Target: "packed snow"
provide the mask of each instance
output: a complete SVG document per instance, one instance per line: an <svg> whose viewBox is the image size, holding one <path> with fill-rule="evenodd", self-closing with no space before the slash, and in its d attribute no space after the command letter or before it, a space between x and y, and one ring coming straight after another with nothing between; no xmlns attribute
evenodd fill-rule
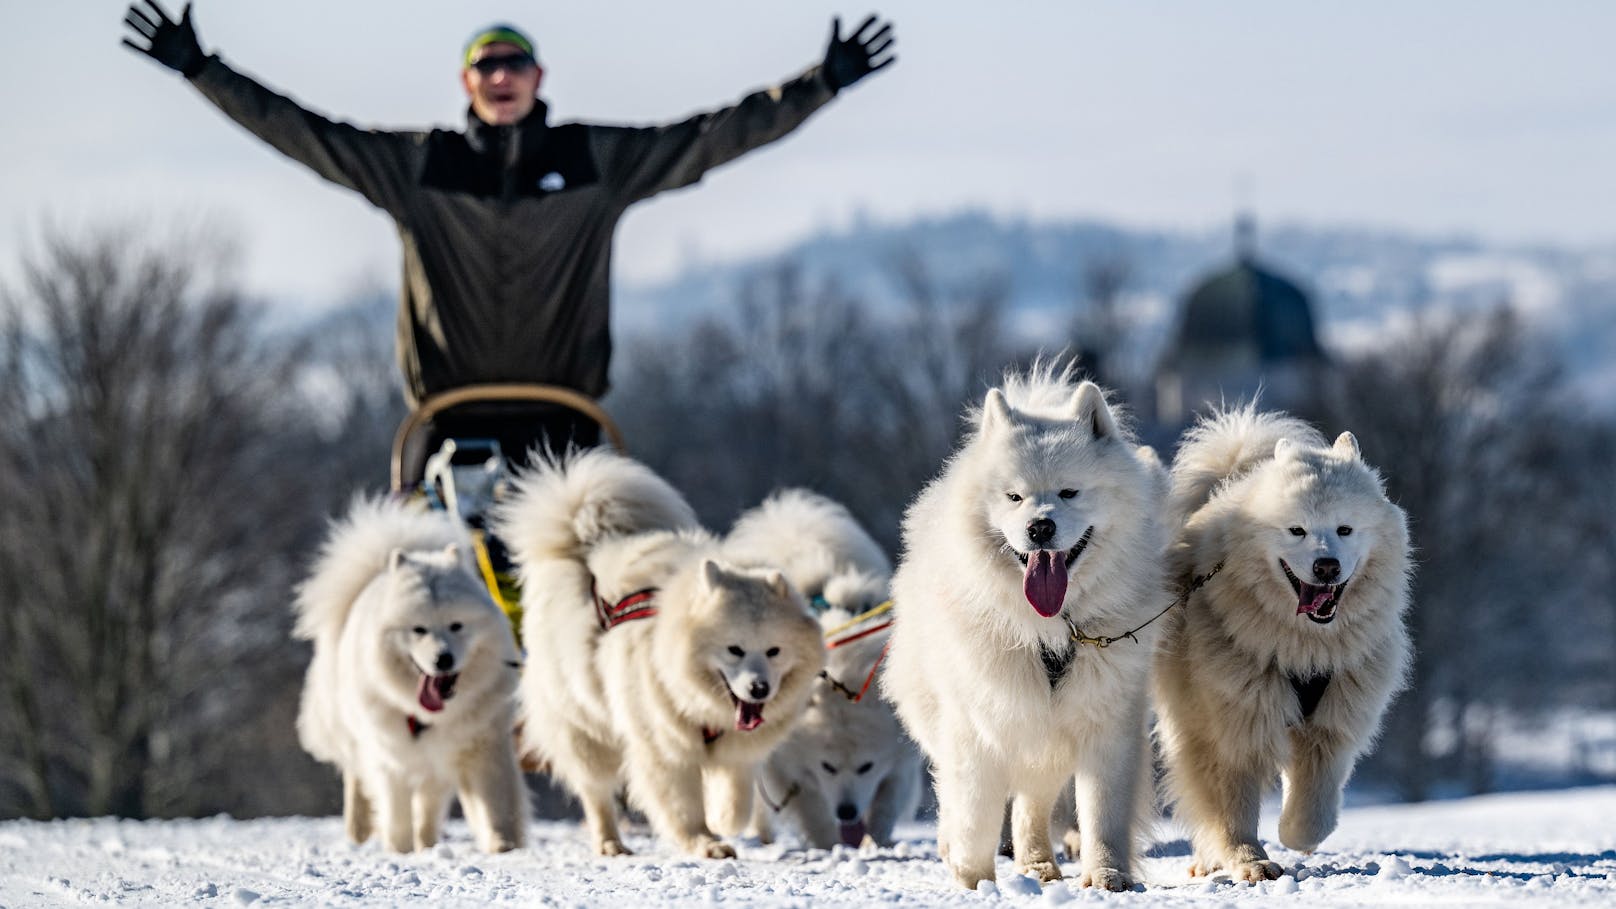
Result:
<svg viewBox="0 0 1616 909"><path fill-rule="evenodd" d="M972 892L953 887L937 857L934 827L912 824L893 848L827 851L741 843L739 860L699 861L676 854L641 830L628 836L636 856L605 860L590 854L578 824L535 822L527 848L496 857L476 852L462 823L450 824L447 841L423 853L402 856L344 842L339 818L210 819L137 822L110 819L0 822L0 906L14 908L95 903L240 906L293 904L478 906L492 904L634 907L723 904L767 907L904 905L957 906L1002 901L1012 905L1051 906L1109 900L1139 906L1281 903L1314 907L1446 903L1457 905L1616 906L1616 786L1347 810L1322 852L1306 856L1269 846L1291 874L1259 885L1187 877L1188 847L1170 826L1163 825L1140 867L1145 883L1133 893L1103 894L1062 882L1044 886L1014 874L1008 859L1001 859L998 883ZM1276 831L1270 805L1263 836L1272 845Z"/></svg>

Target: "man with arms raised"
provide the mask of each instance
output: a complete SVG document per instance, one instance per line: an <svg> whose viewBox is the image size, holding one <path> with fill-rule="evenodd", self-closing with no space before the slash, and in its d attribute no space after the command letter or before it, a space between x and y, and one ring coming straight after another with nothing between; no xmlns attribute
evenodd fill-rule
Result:
<svg viewBox="0 0 1616 909"><path fill-rule="evenodd" d="M327 119L270 90L203 50L192 25L189 3L176 21L153 0L128 8L124 43L182 74L211 102L258 137L330 181L354 190L395 219L403 245L403 281L397 347L411 405L449 389L484 382L553 383L597 398L606 391L611 342L608 329L610 250L615 225L629 204L697 181L708 170L790 132L844 88L894 61L892 28L871 16L845 39L836 21L823 61L778 87L753 92L732 106L664 126L641 128L580 123L551 124L538 92L544 73L530 38L510 25L492 25L473 36L464 49L461 77L469 102L466 130L372 131ZM519 458L534 444L596 443L599 427L569 412L513 414L488 410L444 413L434 424L436 438L470 435L499 438L505 452Z"/></svg>

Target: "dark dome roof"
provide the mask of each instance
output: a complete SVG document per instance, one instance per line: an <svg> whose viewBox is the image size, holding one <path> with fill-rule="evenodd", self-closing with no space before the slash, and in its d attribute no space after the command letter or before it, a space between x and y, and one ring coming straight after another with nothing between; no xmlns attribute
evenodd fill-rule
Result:
<svg viewBox="0 0 1616 909"><path fill-rule="evenodd" d="M1296 284L1265 268L1246 255L1232 265L1203 279L1186 298L1179 323L1164 360L1164 366L1178 365L1182 360L1244 354L1263 364L1295 358L1316 358L1323 355L1316 337L1309 298Z"/></svg>

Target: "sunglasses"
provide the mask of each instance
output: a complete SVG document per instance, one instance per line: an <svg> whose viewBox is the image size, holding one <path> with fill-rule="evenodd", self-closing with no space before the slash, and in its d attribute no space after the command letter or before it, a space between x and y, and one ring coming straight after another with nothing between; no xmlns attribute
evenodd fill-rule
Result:
<svg viewBox="0 0 1616 909"><path fill-rule="evenodd" d="M471 67L476 69L479 73L485 76L490 76L503 69L513 74L525 73L536 67L536 61L532 56L525 54L507 54L497 56L483 57L471 63Z"/></svg>

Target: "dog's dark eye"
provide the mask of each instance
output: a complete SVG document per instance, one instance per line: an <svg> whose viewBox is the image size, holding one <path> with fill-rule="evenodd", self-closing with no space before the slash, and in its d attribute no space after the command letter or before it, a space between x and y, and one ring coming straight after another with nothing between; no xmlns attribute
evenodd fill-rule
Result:
<svg viewBox="0 0 1616 909"><path fill-rule="evenodd" d="M448 625L448 630L452 633L457 633L461 631L463 627L463 624L459 622L455 622Z"/></svg>
<svg viewBox="0 0 1616 909"><path fill-rule="evenodd" d="M774 647L770 647L766 652L766 657L771 658L778 656L780 652L780 648L778 646Z"/></svg>
<svg viewBox="0 0 1616 909"><path fill-rule="evenodd" d="M821 766L827 773L833 775L837 773L837 768L827 762L822 762Z"/></svg>
<svg viewBox="0 0 1616 909"><path fill-rule="evenodd" d="M873 768L873 762L866 762L857 768L856 773L861 775L867 773Z"/></svg>
<svg viewBox="0 0 1616 909"><path fill-rule="evenodd" d="M1337 528L1337 535L1343 537L1351 535L1353 531L1353 527L1346 525L1342 525Z"/></svg>
<svg viewBox="0 0 1616 909"><path fill-rule="evenodd" d="M1063 499L1070 499L1074 498L1079 494L1079 490L1073 489L1061 489L1058 496Z"/></svg>
<svg viewBox="0 0 1616 909"><path fill-rule="evenodd" d="M413 633L418 636L424 635L427 633L427 629L422 626L416 626L411 629Z"/></svg>
<svg viewBox="0 0 1616 909"><path fill-rule="evenodd" d="M1011 502L1018 503L1024 499L1019 494L1013 493L1006 493L1007 497Z"/></svg>
<svg viewBox="0 0 1616 909"><path fill-rule="evenodd" d="M1306 530L1299 526L1294 526L1289 528L1289 532L1294 536L1301 537L1306 536Z"/></svg>
<svg viewBox="0 0 1616 909"><path fill-rule="evenodd" d="M745 657L745 651L738 646L732 645L727 648L729 653L737 657Z"/></svg>

